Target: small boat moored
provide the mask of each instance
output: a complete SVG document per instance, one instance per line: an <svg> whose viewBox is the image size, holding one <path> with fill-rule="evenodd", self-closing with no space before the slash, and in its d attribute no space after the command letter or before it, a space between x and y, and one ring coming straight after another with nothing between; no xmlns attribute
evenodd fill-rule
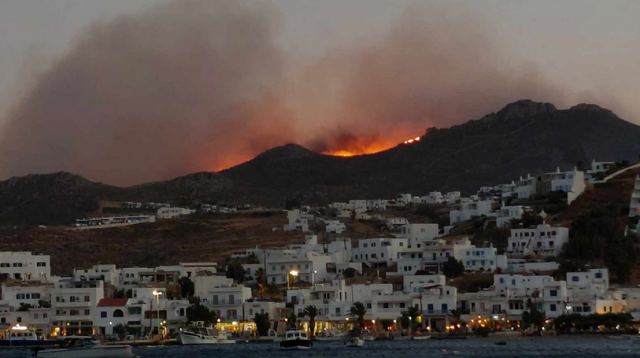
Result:
<svg viewBox="0 0 640 358"><path fill-rule="evenodd" d="M285 332L285 338L280 343L280 347L283 349L311 349L312 341L308 337L306 331L296 330L290 330Z"/></svg>
<svg viewBox="0 0 640 358"><path fill-rule="evenodd" d="M345 346L350 347L358 348L364 346L365 340L360 337L356 336L352 337L351 337L346 341L345 342Z"/></svg>
<svg viewBox="0 0 640 358"><path fill-rule="evenodd" d="M53 347L59 343L55 340L48 340L39 338L34 330L19 324L17 324L9 329L4 339L0 339L0 347Z"/></svg>
<svg viewBox="0 0 640 358"><path fill-rule="evenodd" d="M218 334L214 336L209 329L203 328L195 328L193 329L185 330L181 331L178 335L178 340L180 344L185 345L192 345L215 344L234 344L237 342L235 340L231 339L223 332L218 332Z"/></svg>

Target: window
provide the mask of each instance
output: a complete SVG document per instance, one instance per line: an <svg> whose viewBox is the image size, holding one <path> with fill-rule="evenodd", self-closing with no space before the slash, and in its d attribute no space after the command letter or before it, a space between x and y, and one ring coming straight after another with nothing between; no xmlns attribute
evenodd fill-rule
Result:
<svg viewBox="0 0 640 358"><path fill-rule="evenodd" d="M213 295L213 299L212 300L214 305L218 305L219 304L218 301L218 295ZM275 277L274 280L275 282Z"/></svg>
<svg viewBox="0 0 640 358"><path fill-rule="evenodd" d="M91 314L90 309L85 309L84 311L84 315L89 315Z"/></svg>
<svg viewBox="0 0 640 358"><path fill-rule="evenodd" d="M367 309L371 309L372 308L371 303L367 303L366 305Z"/></svg>
<svg viewBox="0 0 640 358"><path fill-rule="evenodd" d="M230 294L228 297L228 303L230 304L234 304L235 302L235 298L233 294Z"/></svg>
<svg viewBox="0 0 640 358"><path fill-rule="evenodd" d="M31 296L32 299L40 299L41 296L40 293L32 293Z"/></svg>
<svg viewBox="0 0 640 358"><path fill-rule="evenodd" d="M105 311L101 311L100 313L100 317L103 318L107 318L107 312Z"/></svg>
<svg viewBox="0 0 640 358"><path fill-rule="evenodd" d="M441 311L444 312L448 312L448 305L446 303L442 303L444 304L441 304Z"/></svg>
<svg viewBox="0 0 640 358"><path fill-rule="evenodd" d="M113 313L113 317L123 317L124 315L123 311L119 309L115 309Z"/></svg>
<svg viewBox="0 0 640 358"><path fill-rule="evenodd" d="M21 267L24 265L21 263L13 263L13 267Z"/></svg>
<svg viewBox="0 0 640 358"><path fill-rule="evenodd" d="M383 303L383 308L386 308L384 309L389 308L389 303Z"/></svg>
<svg viewBox="0 0 640 358"><path fill-rule="evenodd" d="M602 272L596 272L595 274L595 278L601 279L603 277Z"/></svg>
<svg viewBox="0 0 640 358"><path fill-rule="evenodd" d="M46 262L37 262L37 267L44 267L48 266L46 264Z"/></svg>
<svg viewBox="0 0 640 358"><path fill-rule="evenodd" d="M427 312L432 313L434 309L433 304L427 304Z"/></svg>
<svg viewBox="0 0 640 358"><path fill-rule="evenodd" d="M556 289L552 289L551 291L550 289L550 296L555 297L557 296L557 291Z"/></svg>
<svg viewBox="0 0 640 358"><path fill-rule="evenodd" d="M556 310L556 304L550 304L550 311L555 312Z"/></svg>
<svg viewBox="0 0 640 358"><path fill-rule="evenodd" d="M577 282L579 281L579 277L577 276L572 276L571 278L572 282Z"/></svg>
<svg viewBox="0 0 640 358"><path fill-rule="evenodd" d="M86 295L88 296L84 296L84 302L90 302L90 296Z"/></svg>

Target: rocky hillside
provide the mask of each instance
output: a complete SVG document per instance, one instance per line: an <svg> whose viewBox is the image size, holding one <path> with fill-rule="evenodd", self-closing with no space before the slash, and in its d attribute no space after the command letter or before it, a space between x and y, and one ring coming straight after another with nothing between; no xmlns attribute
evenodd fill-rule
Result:
<svg viewBox="0 0 640 358"><path fill-rule="evenodd" d="M124 188L117 188L91 182L69 174L35 175L0 182L0 223L63 223L82 213L94 211L98 199L167 201L181 203L197 200L230 203L251 203L282 207L286 199L295 198L307 203L322 203L353 198L393 197L402 192L425 193L431 190L461 190L466 193L474 192L480 186L508 182L522 175L554 170L556 166L567 169L580 164L588 165L592 159L616 161L636 161L640 152L640 127L619 118L609 110L590 104L581 104L561 111L551 104L522 100L509 104L498 112L446 129L429 128L418 143L400 145L380 153L347 158L322 155L293 144L268 150L250 161L218 173L196 173L171 180Z"/></svg>

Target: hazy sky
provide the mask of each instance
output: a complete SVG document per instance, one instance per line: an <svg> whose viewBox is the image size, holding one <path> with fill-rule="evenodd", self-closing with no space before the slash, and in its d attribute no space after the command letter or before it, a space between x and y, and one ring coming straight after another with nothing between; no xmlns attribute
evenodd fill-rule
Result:
<svg viewBox="0 0 640 358"><path fill-rule="evenodd" d="M353 77L349 80L361 86L343 85L350 90L359 92L348 103L348 110L327 111L322 117L335 112L348 117L374 117L379 111L389 115L415 117L416 113L378 108L375 113L353 109L377 98L387 98L393 91L373 94L360 98L360 92L368 90L361 79L386 70L386 63L397 61L393 56L379 56L368 72L357 73L356 59L369 59L390 48L397 52L411 51L412 31L433 31L433 34L414 34L429 39L428 50L415 59L420 62L443 47L443 52L459 53L461 44L486 44L485 49L475 49L467 59L469 63L486 61L482 66L483 75L476 79L494 91L503 80L511 83L504 89L518 95L518 89L526 88L522 95L538 96L535 100L551 101L560 108L587 101L608 107L629 121L640 123L640 41L640 1L626 0L446 1L378 0L275 0L267 1L243 1L250 6L265 7L274 44L283 54L273 61L273 72L286 67L278 81L289 83L283 91L327 95L332 84L323 83L325 90L318 92L309 83L327 81L322 75L334 68ZM29 95L47 73L87 40L86 34L99 23L107 28L122 15L140 16L171 1L163 0L1 0L0 6L0 145L8 123L20 121L19 115L9 115L17 108L31 106L22 100ZM461 111L450 110L442 113L446 120L438 122L430 112L424 126L416 128L414 119L400 132L404 135L434 124L439 126L468 119L455 116L479 116L496 107L506 96L499 94L485 106L478 105L479 97ZM302 133L301 129L325 130L343 123L328 120L324 127L314 115L294 106L288 110L292 112L290 133ZM4 151L0 156L0 179L27 171L49 171L56 166L2 166ZM156 172L155 177L165 177L177 174L179 170L200 169L201 162L188 167ZM304 137L302 143L320 148L331 147L332 143L319 143L318 138ZM451 83L439 78L434 82L447 89L442 96L458 93ZM302 101L305 108L325 107L323 100ZM462 64L452 78L457 78L476 68ZM128 183L150 178L107 177L103 178ZM259 152L263 147L241 148L243 156ZM407 97L405 78L394 88ZM228 161L209 162L202 169L218 168ZM84 172L83 165L67 167L59 164L60 169ZM389 77L372 79L373 84L387 83ZM236 30L240 36L248 36L240 22ZM517 72L525 73L525 85L520 78L511 81ZM427 25L421 24L420 17L435 17ZM504 78L494 76L503 68L508 69ZM261 142L270 145L280 143L271 139ZM268 79L269 93L273 93L272 79ZM98 176L102 174L87 170L84 174ZM223 34L233 41L236 33ZM375 137L377 133L354 133ZM441 71L452 71L454 63ZM415 49L420 52L422 44L418 41ZM33 159L26 156L23 161L30 163ZM346 127L345 132L352 133L354 129ZM431 79L427 77L421 79L425 84ZM233 15L239 10L228 9ZM488 84L494 77L497 83ZM61 164L68 159L60 157Z"/></svg>

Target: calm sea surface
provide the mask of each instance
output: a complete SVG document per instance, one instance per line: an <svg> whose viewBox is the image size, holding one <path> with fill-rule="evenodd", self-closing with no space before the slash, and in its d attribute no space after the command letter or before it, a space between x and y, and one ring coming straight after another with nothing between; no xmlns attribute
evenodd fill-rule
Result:
<svg viewBox="0 0 640 358"><path fill-rule="evenodd" d="M598 336L582 336L578 337L507 338L505 346L494 344L498 339L488 338L472 338L465 340L425 341L390 341L368 342L361 348L346 348L339 342L316 342L310 351L281 351L277 343L247 344L209 346L179 346L138 347L133 350L140 357L183 357L188 358L211 357L260 357L264 358L277 357L365 357L369 358L380 357L447 357L451 356L470 357L545 357L549 356L562 357L623 356L640 356L640 341L633 341L626 339L614 339ZM30 352L18 350L0 350L0 357L31 357Z"/></svg>

